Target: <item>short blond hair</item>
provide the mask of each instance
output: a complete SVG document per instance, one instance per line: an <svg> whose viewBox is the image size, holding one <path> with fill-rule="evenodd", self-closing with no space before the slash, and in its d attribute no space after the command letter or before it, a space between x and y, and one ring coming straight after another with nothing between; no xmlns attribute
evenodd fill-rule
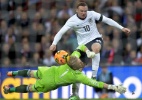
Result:
<svg viewBox="0 0 142 100"><path fill-rule="evenodd" d="M70 56L69 61L67 63L69 66L70 67L75 70L77 70L82 67L79 63L81 62L78 62L78 58L74 56Z"/></svg>

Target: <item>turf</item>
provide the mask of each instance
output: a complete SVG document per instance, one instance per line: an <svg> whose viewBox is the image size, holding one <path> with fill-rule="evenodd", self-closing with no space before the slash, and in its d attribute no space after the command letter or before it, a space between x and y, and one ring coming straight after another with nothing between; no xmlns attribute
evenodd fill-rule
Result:
<svg viewBox="0 0 142 100"><path fill-rule="evenodd" d="M138 99L79 99L82 100L142 100L142 98ZM67 99L27 99L30 100L69 100ZM19 99L22 100L28 100L26 99ZM0 99L1 100L6 100L4 99ZM16 100L20 100L18 99L13 99Z"/></svg>

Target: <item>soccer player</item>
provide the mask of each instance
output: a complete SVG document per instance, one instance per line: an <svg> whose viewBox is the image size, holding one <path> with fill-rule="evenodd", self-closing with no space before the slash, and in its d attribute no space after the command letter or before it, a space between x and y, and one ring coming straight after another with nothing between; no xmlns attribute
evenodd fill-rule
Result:
<svg viewBox="0 0 142 100"><path fill-rule="evenodd" d="M96 57L92 58L92 77L94 77L95 79L99 65L100 59L100 50L102 49L103 41L102 36L98 31L96 25L96 21L103 22L107 24L115 27L119 29L128 34L130 33L130 29L124 27L120 25L116 22L113 20L102 15L101 14L94 11L88 11L88 7L86 3L84 2L79 2L76 7L76 14L69 18L65 24L56 35L55 34L54 40L51 46L50 45L50 50L54 51L56 50L56 46L60 39L61 39L62 35L66 33L69 29L73 29L76 33L77 37L78 45L85 44L88 48L90 50L94 51Z"/></svg>
<svg viewBox="0 0 142 100"><path fill-rule="evenodd" d="M102 36L98 31L97 27L96 26L96 21L101 22L103 22L107 24L115 27L121 30L127 34L131 33L130 32L130 29L124 27L120 25L116 22L113 20L102 15L101 14L94 11L88 11L88 5L84 2L79 2L76 7L76 14L69 18L65 24L55 36L51 46L50 45L50 50L54 51L56 50L56 46L59 41L63 35L64 34L70 29L73 29L76 33L77 37L78 45L85 44L88 48L88 49L93 51L95 53L95 57L92 58L92 78L95 79L96 79L97 72L99 67L100 59L100 52L102 48L103 44L103 41Z"/></svg>
<svg viewBox="0 0 142 100"><path fill-rule="evenodd" d="M94 56L94 52L89 51L86 47L85 45L80 45L77 49L77 50L73 52L70 56L66 54L61 53L65 58L66 56L67 64L62 65L58 66L47 67L43 66L39 66L38 69L39 70L30 70L25 69L25 70L14 71L10 71L6 74L9 76L17 76L30 77L37 78L36 83L32 85L22 85L15 87L10 87L6 85L3 87L5 95L6 94L15 92L19 93L36 92L48 92L52 90L56 89L61 86L66 86L77 82L94 87L101 88L105 88L109 90L114 90L120 93L124 93L126 92L126 88L121 85L117 85L108 84L101 82L99 82L90 78L89 78L84 74L81 72L85 65L80 59L81 54L80 51L82 52L86 52L87 51L86 55L90 58ZM59 53L60 55L60 52Z"/></svg>

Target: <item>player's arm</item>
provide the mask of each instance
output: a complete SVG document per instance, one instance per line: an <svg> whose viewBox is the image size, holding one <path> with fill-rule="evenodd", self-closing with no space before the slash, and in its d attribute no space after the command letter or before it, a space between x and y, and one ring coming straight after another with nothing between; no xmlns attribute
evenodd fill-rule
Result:
<svg viewBox="0 0 142 100"><path fill-rule="evenodd" d="M126 28L122 26L112 19L108 18L104 16L103 15L102 22L103 22L111 26L113 26L121 30L129 35L130 33L130 29Z"/></svg>
<svg viewBox="0 0 142 100"><path fill-rule="evenodd" d="M57 44L64 34L71 28L72 28L73 24L72 19L68 19L64 26L59 30L59 32L55 35L54 40L52 44L57 45Z"/></svg>
<svg viewBox="0 0 142 100"><path fill-rule="evenodd" d="M54 45L58 45L57 44L62 37L70 28L71 27L69 27L65 24L59 31L55 36L52 44Z"/></svg>
<svg viewBox="0 0 142 100"><path fill-rule="evenodd" d="M51 51L55 51L56 50L56 46L59 41L66 32L73 26L71 21L69 19L66 23L59 31L55 36L51 46L50 45L50 49Z"/></svg>
<svg viewBox="0 0 142 100"><path fill-rule="evenodd" d="M104 88L110 90L115 90L117 92L121 93L125 93L126 92L126 88L121 85L119 85L115 86L117 85L107 84L103 82L97 81L93 79L87 77L85 74L81 73L82 74L78 74L77 77L77 81L86 85L87 85L98 88Z"/></svg>
<svg viewBox="0 0 142 100"><path fill-rule="evenodd" d="M95 55L95 53L89 50L86 46L82 44L83 45L79 45L75 51L71 54L71 56L75 56L79 58L81 58L79 57L83 54L81 53L86 53L87 57L89 58L93 58Z"/></svg>
<svg viewBox="0 0 142 100"><path fill-rule="evenodd" d="M118 28L122 30L124 27L123 27L113 20L107 17L106 17L103 15L94 11L92 11L93 16L95 16L95 20L99 22L103 22L111 26L117 27Z"/></svg>
<svg viewBox="0 0 142 100"><path fill-rule="evenodd" d="M103 16L102 21L103 22L111 26L113 26L121 30L125 27L122 26L112 19L109 18L102 15Z"/></svg>
<svg viewBox="0 0 142 100"><path fill-rule="evenodd" d="M94 14L95 18L98 22L102 22L101 21L111 26L113 26L123 31L124 32L129 34L130 33L130 29L126 28L125 28L112 19L109 18L103 15L102 15L99 13L93 11L92 13Z"/></svg>
<svg viewBox="0 0 142 100"><path fill-rule="evenodd" d="M85 74L81 73L82 74L78 74L77 77L77 81L86 85L93 86L91 87L103 88L104 87L104 83L102 82L97 81L93 79L87 77Z"/></svg>

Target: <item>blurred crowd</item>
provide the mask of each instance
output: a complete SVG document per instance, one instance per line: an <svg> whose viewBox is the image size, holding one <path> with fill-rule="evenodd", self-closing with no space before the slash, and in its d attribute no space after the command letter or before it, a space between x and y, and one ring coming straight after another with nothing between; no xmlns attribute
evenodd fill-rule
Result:
<svg viewBox="0 0 142 100"><path fill-rule="evenodd" d="M28 66L45 65L49 66L55 64L54 57L54 53L49 50L49 47L51 44L55 35L70 17L75 14L75 5L78 0L0 0L0 42L0 66ZM88 4L89 10L93 10L102 14L114 20L123 26L127 27L131 29L131 34L132 35L128 36L120 30L116 28L110 26L103 23L98 23L97 26L100 33L103 34L104 46L102 50L101 59L101 64L106 63L114 65L138 65L142 64L142 0L83 0ZM69 30L63 37L57 46L57 50L63 49L72 52L78 46L75 33L73 30Z"/></svg>

